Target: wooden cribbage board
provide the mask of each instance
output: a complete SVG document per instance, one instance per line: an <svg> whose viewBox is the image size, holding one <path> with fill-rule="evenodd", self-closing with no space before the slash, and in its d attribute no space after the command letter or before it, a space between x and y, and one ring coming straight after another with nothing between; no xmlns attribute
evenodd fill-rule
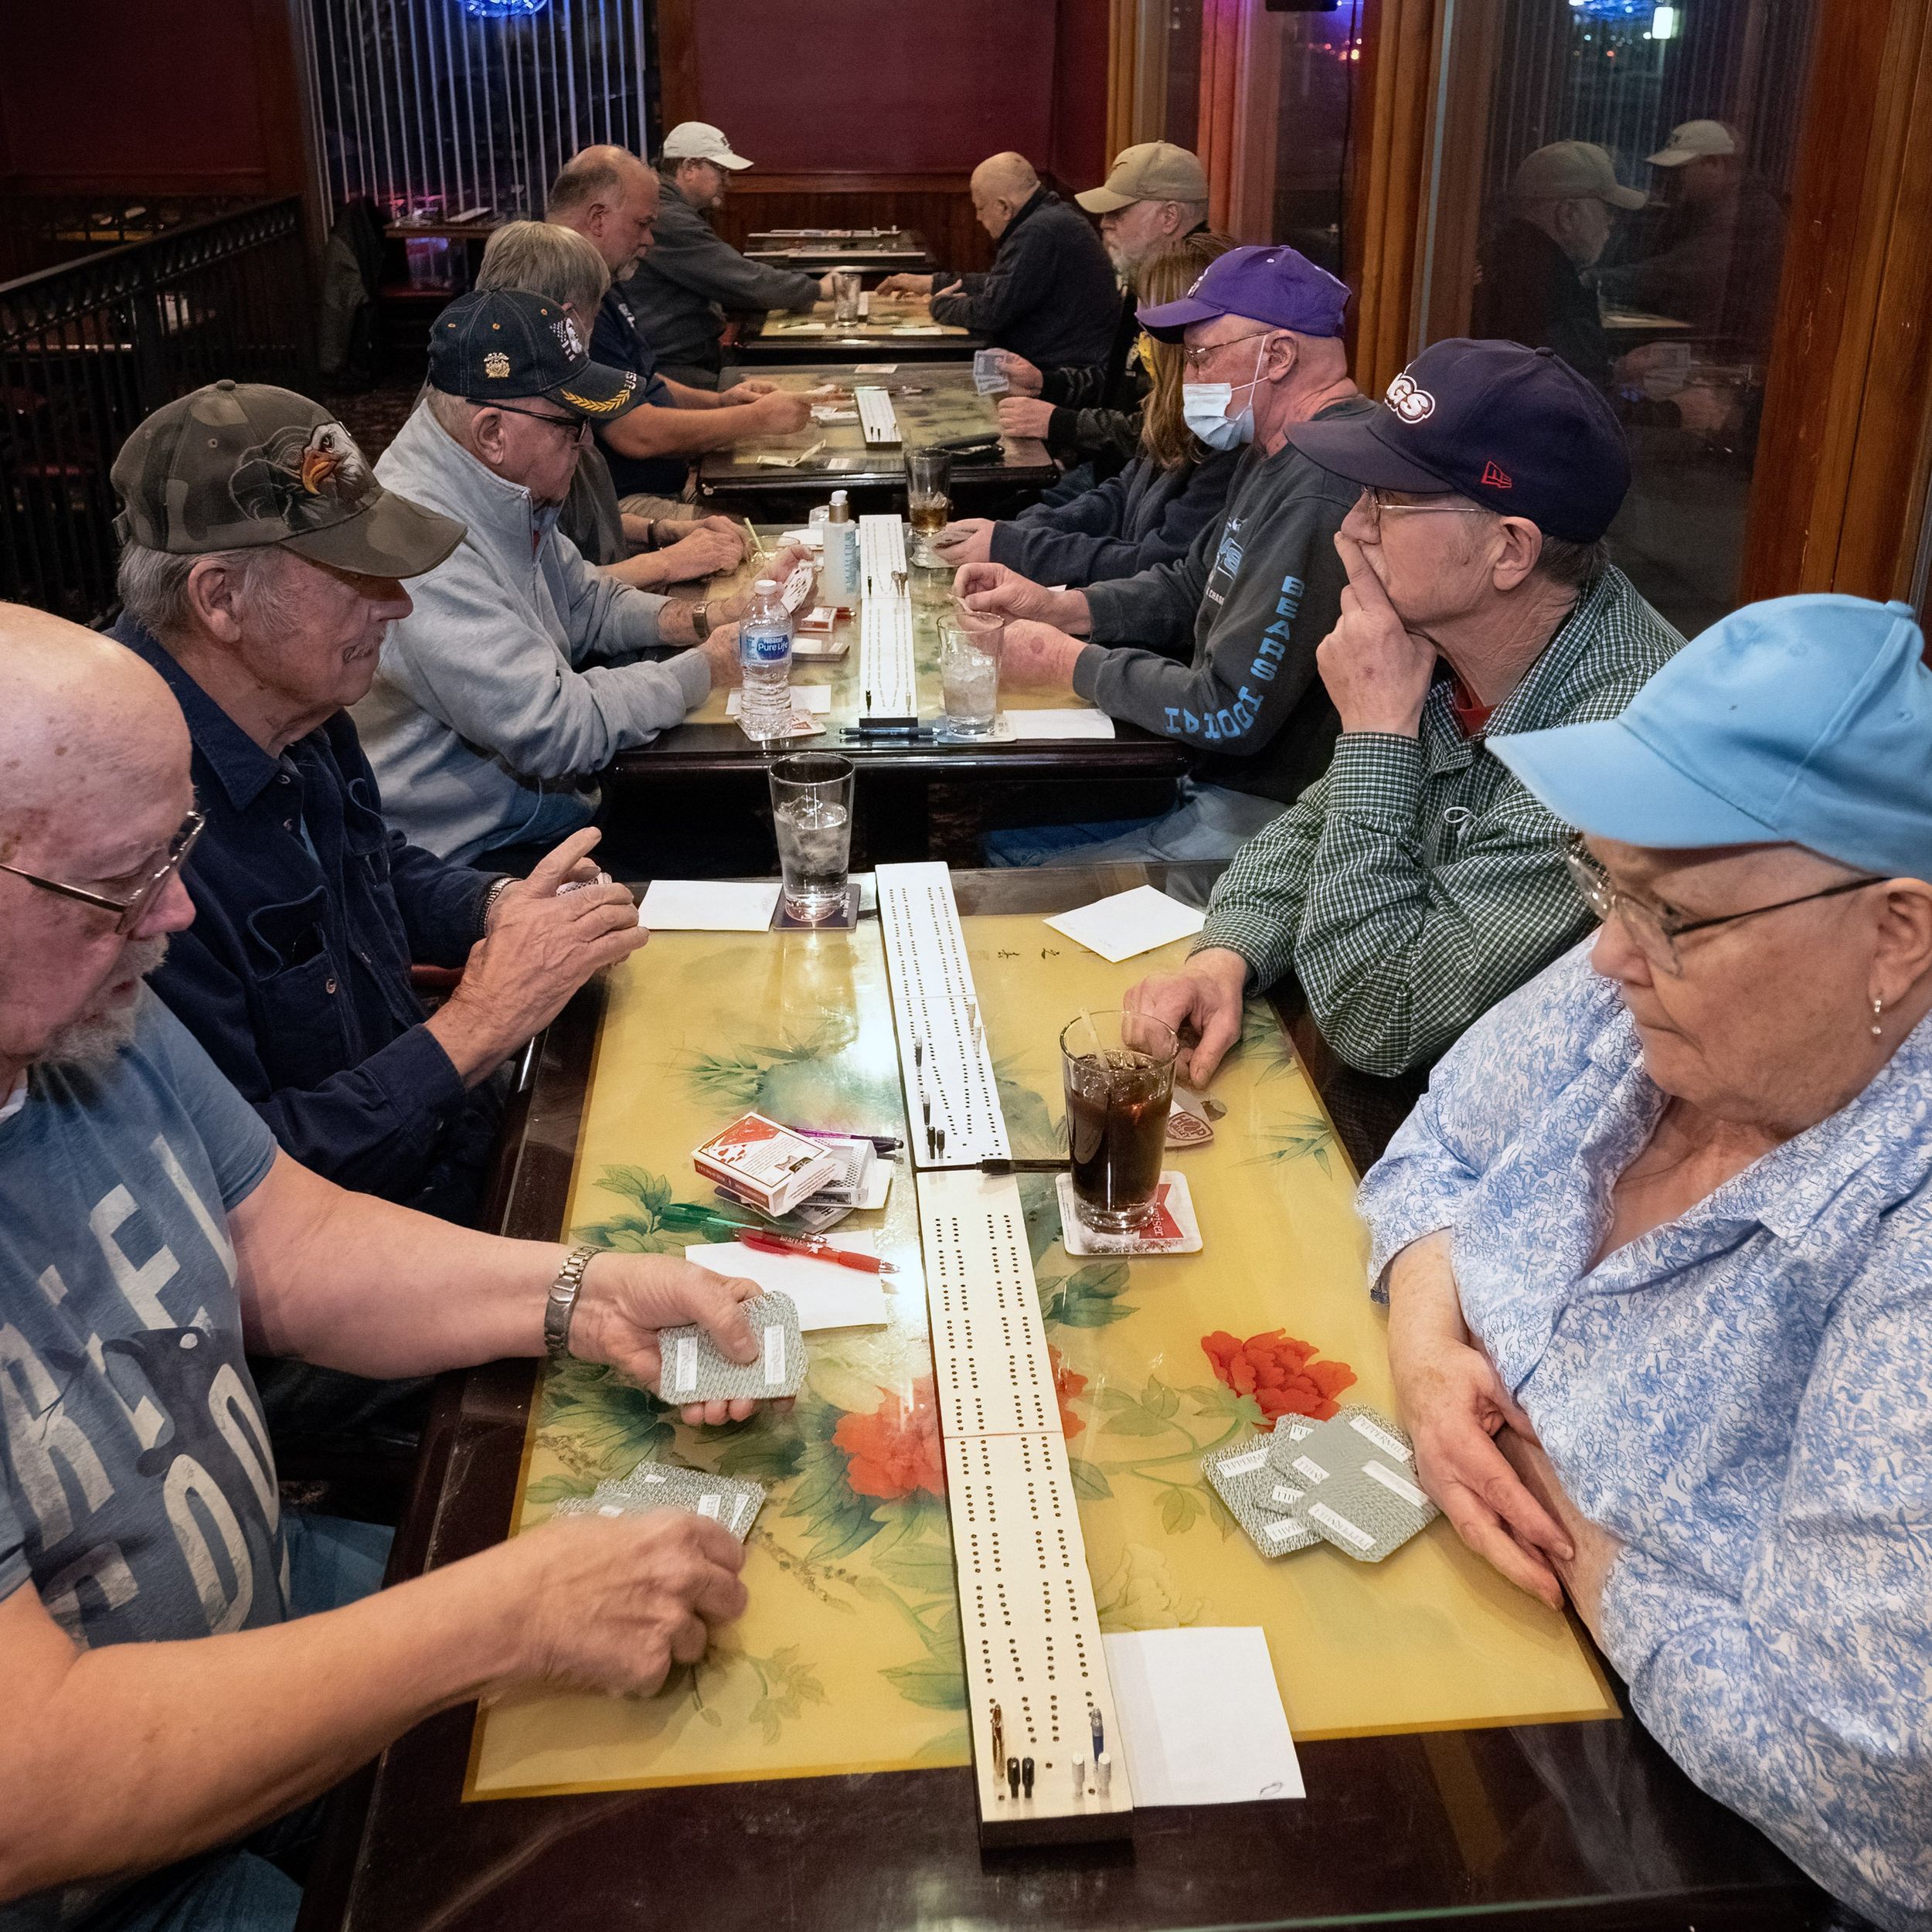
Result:
<svg viewBox="0 0 1932 1932"><path fill-rule="evenodd" d="M981 1839L985 1845L1125 1836L1133 1807L1016 1181L981 1175L978 1161L1008 1152L1007 1135L947 867L926 862L877 868L879 903L913 1147L961 1625ZM921 1125L923 1099L949 1126L944 1153L934 1155ZM1112 1769L1103 1792L1090 1741L1094 1711L1099 1713ZM1033 1760L1032 1795L1012 1796L1005 1760ZM1000 1709L1004 1748L995 1762L992 1747L994 1706ZM1077 1787L1072 1771L1076 1758L1086 1766Z"/></svg>

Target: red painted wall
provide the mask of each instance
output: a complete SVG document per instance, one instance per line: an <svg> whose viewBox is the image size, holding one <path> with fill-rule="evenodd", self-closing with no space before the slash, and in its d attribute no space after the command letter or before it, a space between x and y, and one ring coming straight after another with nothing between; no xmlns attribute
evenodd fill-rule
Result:
<svg viewBox="0 0 1932 1932"><path fill-rule="evenodd" d="M1104 179L1111 157L1107 151L1111 7L1108 0L1058 0L1053 104L1053 138L1048 165L1071 190L1093 186Z"/></svg>
<svg viewBox="0 0 1932 1932"><path fill-rule="evenodd" d="M260 192L288 181L288 156L300 156L301 128L281 127L272 105L282 90L263 83L264 63L273 65L277 51L264 43L257 0L93 0L74 11L48 0L27 0L5 8L4 53L0 55L0 156L22 187L128 186L159 192Z"/></svg>
<svg viewBox="0 0 1932 1932"><path fill-rule="evenodd" d="M1104 144L1107 0L914 0L882 6L877 0L699 0L694 10L700 114L723 128L740 151L771 172L920 173L964 172L993 152L1015 148L1043 168L1053 165L1061 113L1074 114L1087 147ZM1099 138L1083 131L1091 74L1086 74L1063 107L1055 60L1062 11L1098 17Z"/></svg>

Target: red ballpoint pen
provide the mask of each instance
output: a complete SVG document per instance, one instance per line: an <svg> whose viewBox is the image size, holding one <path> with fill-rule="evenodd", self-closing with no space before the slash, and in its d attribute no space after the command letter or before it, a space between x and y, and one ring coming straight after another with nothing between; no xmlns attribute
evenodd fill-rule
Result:
<svg viewBox="0 0 1932 1932"><path fill-rule="evenodd" d="M893 1264L861 1251L843 1250L821 1240L798 1237L762 1230L743 1232L736 1237L740 1244L764 1252L792 1254L824 1260L862 1271L876 1274L897 1272Z"/></svg>

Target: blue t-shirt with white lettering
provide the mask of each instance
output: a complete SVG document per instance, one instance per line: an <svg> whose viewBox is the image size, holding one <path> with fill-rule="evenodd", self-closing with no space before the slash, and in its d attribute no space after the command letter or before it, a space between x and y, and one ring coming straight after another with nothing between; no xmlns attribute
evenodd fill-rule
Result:
<svg viewBox="0 0 1932 1932"><path fill-rule="evenodd" d="M269 1131L167 1009L144 987L134 1041L104 1066L34 1067L24 1104L0 1122L0 1599L30 1581L49 1612L79 1645L187 1638L273 1624L285 1617L287 1578L272 1451L246 1360L226 1216L266 1176L277 1152Z"/></svg>

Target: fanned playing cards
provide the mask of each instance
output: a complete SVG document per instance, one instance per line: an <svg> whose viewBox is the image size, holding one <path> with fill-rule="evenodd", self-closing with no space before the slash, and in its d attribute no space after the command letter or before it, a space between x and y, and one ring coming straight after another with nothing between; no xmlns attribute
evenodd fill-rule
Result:
<svg viewBox="0 0 1932 1932"><path fill-rule="evenodd" d="M622 1478L606 1479L587 1497L566 1498L556 1505L554 1515L610 1516L645 1513L665 1509L683 1511L716 1520L740 1543L744 1542L767 1496L766 1488L758 1483L673 1464L645 1461Z"/></svg>
<svg viewBox="0 0 1932 1932"><path fill-rule="evenodd" d="M662 1401L676 1405L741 1398L769 1400L793 1396L802 1385L807 1362L797 1307L790 1297L776 1290L740 1304L760 1349L757 1360L747 1366L734 1362L721 1352L704 1329L695 1325L663 1330L659 1338L662 1364L658 1393Z"/></svg>

